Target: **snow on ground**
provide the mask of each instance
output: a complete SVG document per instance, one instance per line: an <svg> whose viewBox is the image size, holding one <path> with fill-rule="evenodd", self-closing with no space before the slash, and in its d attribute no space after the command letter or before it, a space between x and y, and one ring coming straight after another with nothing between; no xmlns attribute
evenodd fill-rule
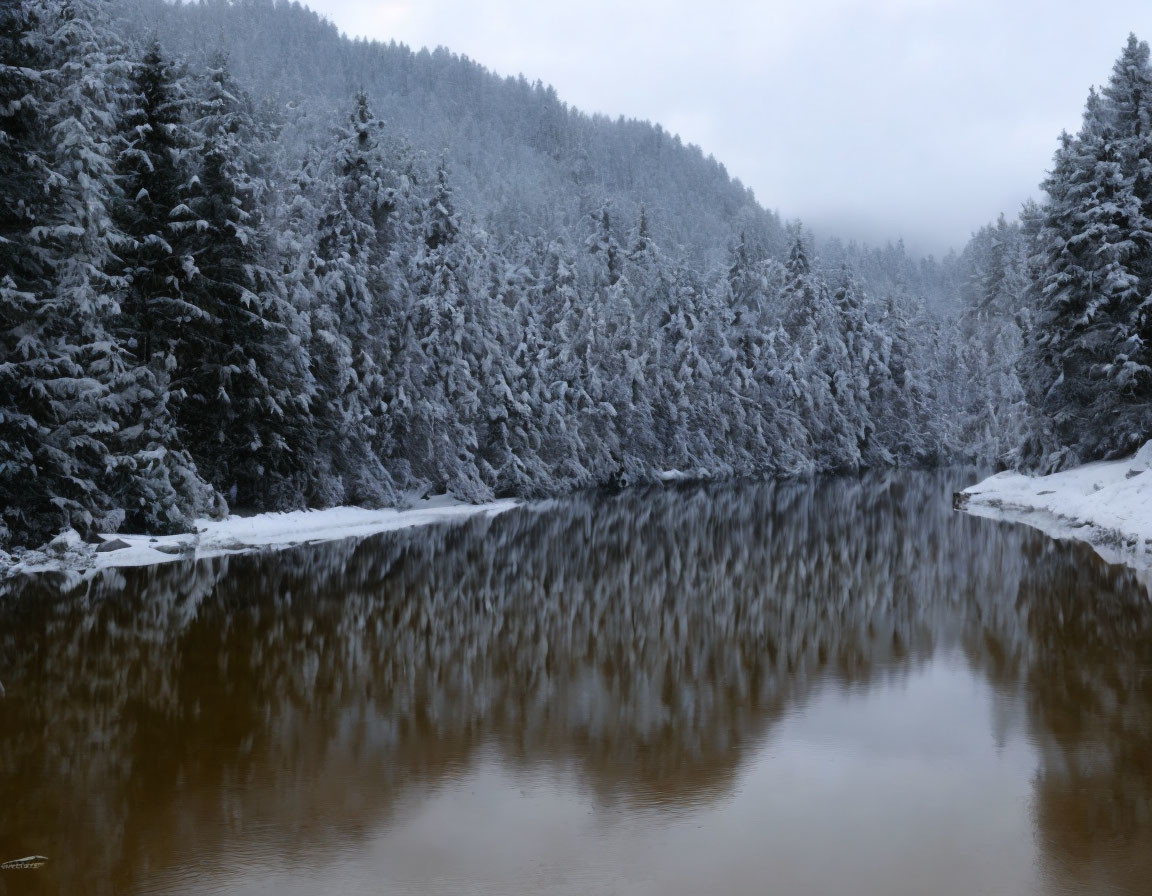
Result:
<svg viewBox="0 0 1152 896"><path fill-rule="evenodd" d="M444 496L418 500L413 507L405 510L387 509L372 510L352 507L228 517L222 520L197 520L194 533L166 536L133 535L120 533L100 536L107 542L118 539L128 546L117 550L98 553L95 545L84 545L72 531L54 540L47 550L26 553L5 570L0 562L0 575L38 572L150 565L185 559L198 559L261 549L281 549L301 544L362 537L399 529L458 520L478 514L494 515L519 505L515 500L501 500L479 505L466 504Z"/></svg>
<svg viewBox="0 0 1152 896"><path fill-rule="evenodd" d="M1053 537L1086 541L1108 562L1126 564L1141 570L1152 570L1152 441L1135 456L1124 460L1095 463L1041 477L1032 477L1012 472L1000 473L966 489L957 496L957 507L978 516L1024 523L1040 529Z"/></svg>

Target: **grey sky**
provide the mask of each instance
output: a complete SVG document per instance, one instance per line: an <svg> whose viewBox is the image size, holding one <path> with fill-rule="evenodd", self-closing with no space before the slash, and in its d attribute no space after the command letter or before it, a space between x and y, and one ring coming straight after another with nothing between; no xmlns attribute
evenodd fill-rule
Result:
<svg viewBox="0 0 1152 896"><path fill-rule="evenodd" d="M350 35L401 41L415 47L444 45L502 74L520 74L554 85L564 100L584 110L653 120L714 155L766 205L826 232L878 241L902 236L912 248L938 252L964 243L971 231L1003 212L1014 215L1048 169L1059 131L1076 129L1089 85L1104 81L1130 30L1152 40L1152 3L1147 0L776 0L760 2L661 0L582 0L566 3L537 0L310 0L309 4Z"/></svg>

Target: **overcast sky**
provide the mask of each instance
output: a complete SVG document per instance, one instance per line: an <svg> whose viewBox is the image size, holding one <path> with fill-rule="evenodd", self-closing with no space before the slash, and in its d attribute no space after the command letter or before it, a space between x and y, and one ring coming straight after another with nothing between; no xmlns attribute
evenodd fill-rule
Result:
<svg viewBox="0 0 1152 896"><path fill-rule="evenodd" d="M307 0L349 35L401 41L415 48L444 45L503 75L520 75L554 85L563 99L582 110L652 120L713 155L755 192L761 203L826 232L878 241L902 237L914 249L937 252L962 245L972 231L1002 211L1013 216L1047 171L1061 129L1077 129L1088 87L1105 81L1129 31L1152 40L1152 0L767 0L763 2L634 0Z"/></svg>

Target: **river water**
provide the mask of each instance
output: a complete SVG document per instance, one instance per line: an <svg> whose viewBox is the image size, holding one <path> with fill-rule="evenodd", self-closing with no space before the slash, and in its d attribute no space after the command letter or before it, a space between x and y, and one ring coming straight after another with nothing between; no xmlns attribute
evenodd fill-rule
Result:
<svg viewBox="0 0 1152 896"><path fill-rule="evenodd" d="M975 894L1152 894L1152 600L1134 573L1104 563L1086 546L1055 542L1032 530L952 513L949 495L969 479L959 472L824 479L810 483L735 483L584 496L453 525L270 553L107 572L82 580L47 575L0 585L0 862L36 853L50 859L41 869L0 871L0 894L504 894L971 896Z"/></svg>

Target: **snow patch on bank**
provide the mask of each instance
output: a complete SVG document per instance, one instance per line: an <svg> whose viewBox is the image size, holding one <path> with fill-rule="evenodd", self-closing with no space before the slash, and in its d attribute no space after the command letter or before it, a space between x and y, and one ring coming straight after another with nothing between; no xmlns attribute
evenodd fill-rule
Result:
<svg viewBox="0 0 1152 896"><path fill-rule="evenodd" d="M1055 538L1072 539L1088 542L1108 562L1126 564L1141 570L1152 570L1152 442L1148 442L1136 456L1125 460L1095 463L1041 477L1033 477L1013 472L1000 473L966 489L957 495L956 507L978 516L1028 524Z"/></svg>
<svg viewBox="0 0 1152 896"><path fill-rule="evenodd" d="M509 499L477 505L467 504L445 496L418 500L411 509L368 509L349 507L228 517L222 520L197 519L194 532L169 536L134 535L121 533L101 535L105 542L118 540L128 545L118 550L99 552L96 545L86 545L66 533L54 541L47 550L26 552L6 567L0 561L0 575L66 570L81 570L150 565L186 559L199 559L263 549L283 549L297 545L368 536L394 530L460 520L480 514L492 516L517 506L520 502Z"/></svg>

